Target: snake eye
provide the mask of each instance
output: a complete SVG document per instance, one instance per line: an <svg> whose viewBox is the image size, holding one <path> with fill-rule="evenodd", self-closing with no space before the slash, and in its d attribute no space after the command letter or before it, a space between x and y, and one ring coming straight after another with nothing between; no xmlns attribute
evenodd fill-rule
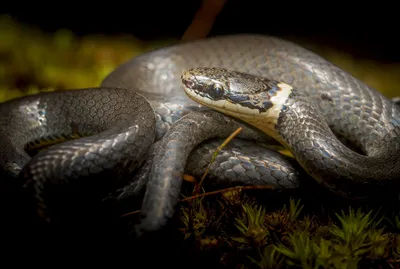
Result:
<svg viewBox="0 0 400 269"><path fill-rule="evenodd" d="M220 97L224 94L224 90L222 85L218 84L214 84L213 89L213 95L216 97Z"/></svg>

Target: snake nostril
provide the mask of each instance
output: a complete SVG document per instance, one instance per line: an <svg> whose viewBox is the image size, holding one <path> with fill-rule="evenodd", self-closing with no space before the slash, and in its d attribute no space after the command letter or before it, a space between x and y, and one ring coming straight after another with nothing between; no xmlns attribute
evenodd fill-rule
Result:
<svg viewBox="0 0 400 269"><path fill-rule="evenodd" d="M184 84L189 88L192 88L194 86L194 82L190 80L184 80Z"/></svg>

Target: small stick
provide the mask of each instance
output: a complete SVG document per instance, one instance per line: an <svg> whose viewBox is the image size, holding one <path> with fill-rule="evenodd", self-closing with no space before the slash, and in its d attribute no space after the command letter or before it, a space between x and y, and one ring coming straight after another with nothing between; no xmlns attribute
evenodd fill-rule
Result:
<svg viewBox="0 0 400 269"><path fill-rule="evenodd" d="M198 198L213 195L236 190L242 191L243 190L259 190L268 189L273 190L274 188L273 186L265 185L256 185L252 186L240 186L232 187L215 191L210 192L202 194L199 194L182 199L177 202L180 203L192 200ZM135 211L129 212L122 215L120 216L123 217L139 213L140 211L141 210L137 210Z"/></svg>
<svg viewBox="0 0 400 269"><path fill-rule="evenodd" d="M226 139L224 141L216 150L214 153L210 162L201 178L201 179L198 185L194 187L193 193L198 193L205 178L209 171L209 169L212 164L215 160L219 152L236 136L237 136L242 129L242 127L240 127L236 130Z"/></svg>
<svg viewBox="0 0 400 269"><path fill-rule="evenodd" d="M189 197L183 199L178 202L183 202L206 196L218 194L231 191L238 190L240 191L245 190L251 190L268 189L272 190L275 188L272 186L268 186L270 185L264 186L260 186L254 185L256 186L238 186L224 189L215 191L209 192L203 194L199 194Z"/></svg>

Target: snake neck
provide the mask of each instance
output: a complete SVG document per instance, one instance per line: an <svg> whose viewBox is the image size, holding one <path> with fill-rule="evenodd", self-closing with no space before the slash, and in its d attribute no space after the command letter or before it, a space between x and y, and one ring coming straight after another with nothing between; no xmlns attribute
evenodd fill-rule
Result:
<svg viewBox="0 0 400 269"><path fill-rule="evenodd" d="M400 178L399 142L399 137L384 136L381 140L381 150L370 151L369 155L365 155L355 152L344 145L334 134L326 121L315 106L304 98L293 95L287 101L280 114L277 122L276 129L280 137L279 141L290 150L305 170L317 181L332 191L348 198L363 198L367 195L370 195L376 187L392 183L396 179Z"/></svg>

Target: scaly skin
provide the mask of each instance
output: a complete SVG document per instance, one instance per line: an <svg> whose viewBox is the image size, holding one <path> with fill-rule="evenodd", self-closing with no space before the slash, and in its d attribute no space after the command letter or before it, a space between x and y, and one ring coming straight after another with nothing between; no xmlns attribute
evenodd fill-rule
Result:
<svg viewBox="0 0 400 269"><path fill-rule="evenodd" d="M265 185L272 186L276 189L296 189L301 185L301 181L306 175L295 160L291 157L288 157L279 153L275 150L267 148L265 143L255 143L252 141L248 141L241 139L234 139L221 149L214 161L209 167L207 179L204 184L221 185L256 185L260 186ZM201 178L209 164L212 157L218 147L223 143L224 139L217 139L203 142L192 151L187 161L185 171L199 179Z"/></svg>

